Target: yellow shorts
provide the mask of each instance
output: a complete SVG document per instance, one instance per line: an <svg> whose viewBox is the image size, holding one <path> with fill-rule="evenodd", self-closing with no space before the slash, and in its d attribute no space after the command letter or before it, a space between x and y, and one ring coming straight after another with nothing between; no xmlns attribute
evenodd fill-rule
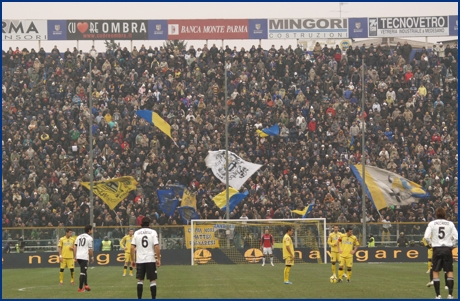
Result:
<svg viewBox="0 0 460 301"><path fill-rule="evenodd" d="M345 257L340 257L340 266L350 268L353 266L353 257L349 257L343 258Z"/></svg>
<svg viewBox="0 0 460 301"><path fill-rule="evenodd" d="M288 258L285 258L285 265L288 266L293 266L294 264L294 258L290 257L286 257Z"/></svg>
<svg viewBox="0 0 460 301"><path fill-rule="evenodd" d="M353 256L348 257L344 257L340 256L340 265L341 267L345 267L349 268L353 267Z"/></svg>
<svg viewBox="0 0 460 301"><path fill-rule="evenodd" d="M340 257L339 259L340 254L337 252L331 251L331 257L330 259L332 263L339 262L340 262Z"/></svg>
<svg viewBox="0 0 460 301"><path fill-rule="evenodd" d="M124 257L125 255L125 262L131 262L131 258L130 253L125 252Z"/></svg>
<svg viewBox="0 0 460 301"><path fill-rule="evenodd" d="M69 269L73 269L75 265L74 259L69 259L63 258L62 262L60 264L60 269L65 269L63 268L68 267Z"/></svg>

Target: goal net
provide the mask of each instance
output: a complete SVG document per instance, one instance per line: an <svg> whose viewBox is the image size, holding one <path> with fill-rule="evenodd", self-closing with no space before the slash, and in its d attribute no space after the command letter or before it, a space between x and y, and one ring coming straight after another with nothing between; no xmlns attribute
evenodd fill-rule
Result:
<svg viewBox="0 0 460 301"><path fill-rule="evenodd" d="M308 262L327 263L327 253L326 222L325 218L311 219L265 219L237 220L191 220L189 240L187 247L191 249L191 265L204 264L253 264L262 263L263 253L260 247L262 236L267 229L274 239L273 258L274 264L284 262L282 252L282 240L285 233L285 227L289 225L293 230L292 239L295 251L295 263L304 263Z"/></svg>

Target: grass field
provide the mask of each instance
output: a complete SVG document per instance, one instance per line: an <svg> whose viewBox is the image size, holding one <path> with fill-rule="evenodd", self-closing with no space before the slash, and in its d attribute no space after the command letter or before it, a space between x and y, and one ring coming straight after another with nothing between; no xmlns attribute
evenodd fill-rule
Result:
<svg viewBox="0 0 460 301"><path fill-rule="evenodd" d="M297 264L292 268L290 278L292 285L283 285L283 265L268 266L254 265L213 265L191 266L163 266L158 269L158 289L157 298L276 298L353 298L423 298L434 299L434 289L425 287L430 277L425 273L428 265L421 263L405 263L379 264L355 263L353 269L352 282L332 284L328 281L331 274L330 264ZM136 298L136 280L130 276L122 277L122 267L99 267L89 268L89 284L92 290L84 293L77 293L79 269L76 269L76 285L70 285L70 275L68 270L65 271L64 286L58 286L59 269L45 268L3 270L2 279L2 298L27 298L34 299L47 298L65 299L72 298L111 299ZM447 292L444 288L444 279L441 278L441 293L443 298L447 298ZM143 298L150 298L150 293L146 281ZM454 298L458 298L456 282L454 290ZM455 268L457 272L457 262Z"/></svg>

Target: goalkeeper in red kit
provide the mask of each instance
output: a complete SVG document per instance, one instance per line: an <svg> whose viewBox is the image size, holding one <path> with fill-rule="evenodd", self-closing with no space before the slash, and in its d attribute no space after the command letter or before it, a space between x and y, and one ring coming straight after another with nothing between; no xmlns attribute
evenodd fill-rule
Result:
<svg viewBox="0 0 460 301"><path fill-rule="evenodd" d="M263 252L263 261L262 266L266 265L265 264L266 258L269 254L271 266L274 266L273 260L273 256L274 240L273 236L270 234L268 229L266 229L264 234L261 239L260 246Z"/></svg>

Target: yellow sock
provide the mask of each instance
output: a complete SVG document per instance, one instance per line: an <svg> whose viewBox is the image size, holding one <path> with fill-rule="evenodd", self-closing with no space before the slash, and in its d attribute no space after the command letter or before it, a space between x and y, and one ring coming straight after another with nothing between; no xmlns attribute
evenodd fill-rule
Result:
<svg viewBox="0 0 460 301"><path fill-rule="evenodd" d="M60 282L63 282L64 276L64 272L60 272L59 274L59 278Z"/></svg>
<svg viewBox="0 0 460 301"><path fill-rule="evenodd" d="M291 267L290 265L288 268L287 266L287 281L289 281Z"/></svg>
<svg viewBox="0 0 460 301"><path fill-rule="evenodd" d="M71 272L71 282L74 282L74 272Z"/></svg>
<svg viewBox="0 0 460 301"><path fill-rule="evenodd" d="M339 267L338 278L338 279L342 279L344 273L343 269L340 269Z"/></svg>
<svg viewBox="0 0 460 301"><path fill-rule="evenodd" d="M428 261L428 270L430 270L432 266L432 262L430 261Z"/></svg>
<svg viewBox="0 0 460 301"><path fill-rule="evenodd" d="M334 275L336 275L336 265L334 264L331 265L332 273Z"/></svg>
<svg viewBox="0 0 460 301"><path fill-rule="evenodd" d="M349 271L347 271L347 277L348 275L347 280L349 280L351 279L352 271L351 270Z"/></svg>

